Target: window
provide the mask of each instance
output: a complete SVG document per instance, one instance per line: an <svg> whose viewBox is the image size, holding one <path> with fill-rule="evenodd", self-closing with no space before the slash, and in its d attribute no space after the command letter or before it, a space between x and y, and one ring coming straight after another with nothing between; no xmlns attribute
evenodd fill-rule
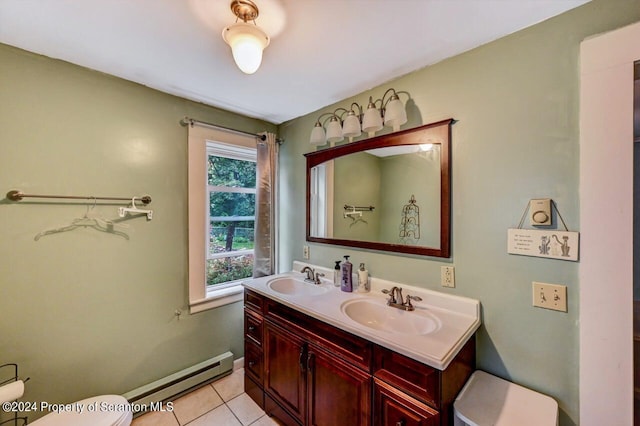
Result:
<svg viewBox="0 0 640 426"><path fill-rule="evenodd" d="M202 126L189 126L188 159L188 256L189 304L191 314L242 300L241 279L252 276L253 260L253 231L255 209L256 175L255 171L256 151L256 141L253 137Z"/></svg>
<svg viewBox="0 0 640 426"><path fill-rule="evenodd" d="M207 169L207 183L209 226L207 245L206 284L208 288L223 288L237 285L239 281L252 276L254 257L254 240L256 177L256 150L252 149L208 142L207 147L208 164Z"/></svg>

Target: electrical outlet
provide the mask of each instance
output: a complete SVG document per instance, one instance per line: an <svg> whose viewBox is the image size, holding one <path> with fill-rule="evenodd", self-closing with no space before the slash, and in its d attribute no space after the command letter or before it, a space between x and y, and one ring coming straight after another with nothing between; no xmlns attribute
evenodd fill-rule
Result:
<svg viewBox="0 0 640 426"><path fill-rule="evenodd" d="M444 287L448 287L452 288L455 287L455 281L454 266L441 266L441 285Z"/></svg>
<svg viewBox="0 0 640 426"><path fill-rule="evenodd" d="M565 285L551 284L546 283L532 282L533 294L533 306L564 312L567 312L567 289Z"/></svg>
<svg viewBox="0 0 640 426"><path fill-rule="evenodd" d="M310 251L309 246L305 245L303 247L303 258L307 260L311 259L310 258Z"/></svg>

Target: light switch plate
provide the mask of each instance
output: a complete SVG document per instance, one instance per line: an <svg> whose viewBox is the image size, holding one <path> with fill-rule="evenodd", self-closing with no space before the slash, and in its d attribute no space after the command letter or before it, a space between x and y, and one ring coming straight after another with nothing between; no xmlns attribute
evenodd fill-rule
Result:
<svg viewBox="0 0 640 426"><path fill-rule="evenodd" d="M535 282L532 283L533 290L532 294L533 300L533 306L564 312L567 312L567 289L565 285L554 284Z"/></svg>
<svg viewBox="0 0 640 426"><path fill-rule="evenodd" d="M303 247L303 257L305 260L309 260L310 256L310 251L309 246L305 245Z"/></svg>
<svg viewBox="0 0 640 426"><path fill-rule="evenodd" d="M544 199L531 199L529 208L530 218L530 224L534 226L547 226L552 224L551 217L551 199L548 198Z"/></svg>

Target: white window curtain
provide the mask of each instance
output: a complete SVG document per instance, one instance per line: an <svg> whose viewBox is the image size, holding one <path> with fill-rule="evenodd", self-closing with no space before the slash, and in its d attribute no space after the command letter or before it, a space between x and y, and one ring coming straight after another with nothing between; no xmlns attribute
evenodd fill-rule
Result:
<svg viewBox="0 0 640 426"><path fill-rule="evenodd" d="M264 141L257 140L257 168L256 195L254 263L253 274L255 278L275 274L275 264L277 253L277 236L276 227L278 155L279 145L274 133L263 133L266 137Z"/></svg>

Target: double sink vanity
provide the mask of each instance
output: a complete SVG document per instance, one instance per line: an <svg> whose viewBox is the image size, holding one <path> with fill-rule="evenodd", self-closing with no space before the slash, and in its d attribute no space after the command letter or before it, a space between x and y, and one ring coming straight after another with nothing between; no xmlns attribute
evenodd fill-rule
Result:
<svg viewBox="0 0 640 426"><path fill-rule="evenodd" d="M480 306L479 301L372 278L370 293L345 293L325 279L319 284L304 282L304 275L298 272L282 274L245 281L245 391L270 415L287 425L447 425L452 423L452 402L475 368L475 333L480 325ZM387 305L390 298L381 291L401 286L405 295L415 296L411 311ZM300 271L306 265L294 261L294 271ZM315 268L330 276L330 270Z"/></svg>
<svg viewBox="0 0 640 426"><path fill-rule="evenodd" d="M480 325L480 306L479 301L377 279L373 270L370 293L346 293L325 280L305 282L303 273L294 272L250 280L244 283L245 392L268 414L286 425L343 426L437 426L453 424L453 401L475 368L475 333ZM451 127L456 120L449 119L415 128L306 153L306 238L309 242L400 254L446 258L451 257ZM293 271L315 268L309 277L331 277L334 271L294 261Z"/></svg>

